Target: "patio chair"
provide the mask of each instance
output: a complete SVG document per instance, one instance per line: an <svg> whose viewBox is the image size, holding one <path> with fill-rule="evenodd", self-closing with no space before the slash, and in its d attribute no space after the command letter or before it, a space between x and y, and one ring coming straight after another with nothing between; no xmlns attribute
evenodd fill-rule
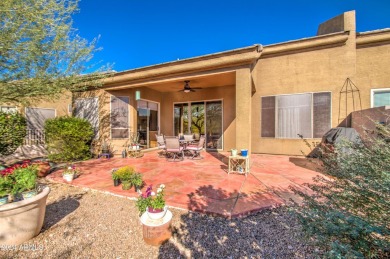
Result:
<svg viewBox="0 0 390 259"><path fill-rule="evenodd" d="M183 146L182 148L180 145L180 143L178 138L166 138L165 141L166 150L167 154L169 154L173 156L173 160L174 162L177 156L178 158L181 154L181 160L185 159L184 158ZM171 157L167 156L167 160Z"/></svg>
<svg viewBox="0 0 390 259"><path fill-rule="evenodd" d="M205 139L205 137L203 136L201 136L198 143L195 145L190 145L186 147L186 150L189 150L192 154L191 160L192 159L196 158L194 157L199 157L199 159L203 159L204 158L200 155L200 151L204 149Z"/></svg>
<svg viewBox="0 0 390 259"><path fill-rule="evenodd" d="M188 143L190 143L194 141L194 135L190 134L188 135L184 135L184 140Z"/></svg>
<svg viewBox="0 0 390 259"><path fill-rule="evenodd" d="M161 157L166 156L166 147L164 137L163 135L157 135L156 133L156 138L159 151L160 150L162 151L158 152L160 158Z"/></svg>

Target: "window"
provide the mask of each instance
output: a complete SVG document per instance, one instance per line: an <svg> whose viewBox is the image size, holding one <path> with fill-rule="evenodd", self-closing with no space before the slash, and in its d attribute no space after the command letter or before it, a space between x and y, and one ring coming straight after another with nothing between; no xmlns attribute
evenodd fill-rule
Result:
<svg viewBox="0 0 390 259"><path fill-rule="evenodd" d="M129 97L123 96L111 96L111 138L115 139L120 138L129 138Z"/></svg>
<svg viewBox="0 0 390 259"><path fill-rule="evenodd" d="M90 122L94 130L94 135L95 139L98 138L99 126L98 105L98 98L96 97L94 98L90 98L76 99L75 102L74 116L76 117L85 119Z"/></svg>
<svg viewBox="0 0 390 259"><path fill-rule="evenodd" d="M9 113L13 113L17 112L17 108L16 107L8 106L0 106L0 111L2 112Z"/></svg>
<svg viewBox="0 0 390 259"><path fill-rule="evenodd" d="M390 104L390 88L385 88L383 89L372 89L371 92L371 107L389 106Z"/></svg>
<svg viewBox="0 0 390 259"><path fill-rule="evenodd" d="M299 138L299 134L306 138L321 138L331 127L331 93L327 92L320 93L309 93L289 95L285 95L262 97L262 107L261 116L262 120L261 127L261 137L292 138Z"/></svg>

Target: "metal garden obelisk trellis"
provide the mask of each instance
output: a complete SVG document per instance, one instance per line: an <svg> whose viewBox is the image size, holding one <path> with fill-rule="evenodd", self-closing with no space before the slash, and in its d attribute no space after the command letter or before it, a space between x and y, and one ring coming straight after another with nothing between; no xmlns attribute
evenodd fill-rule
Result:
<svg viewBox="0 0 390 259"><path fill-rule="evenodd" d="M344 119L345 123L344 127L348 127L352 125L348 125L348 114L352 112L356 111L355 102L355 97L357 97L359 102L360 107L360 111L362 108L360 92L356 85L354 84L350 78L347 78L339 94L339 105L338 122L339 126L341 126L340 124ZM342 109L341 110L342 102L342 97L345 96L345 117L343 118L341 117ZM351 110L348 110L348 97L351 96L352 101L352 105Z"/></svg>

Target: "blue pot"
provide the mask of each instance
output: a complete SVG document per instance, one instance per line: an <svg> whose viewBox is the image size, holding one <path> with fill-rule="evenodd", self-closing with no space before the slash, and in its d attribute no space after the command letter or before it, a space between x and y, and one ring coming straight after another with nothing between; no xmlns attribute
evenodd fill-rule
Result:
<svg viewBox="0 0 390 259"><path fill-rule="evenodd" d="M4 205L4 204L8 203L8 195L6 196L0 197L0 205Z"/></svg>
<svg viewBox="0 0 390 259"><path fill-rule="evenodd" d="M37 195L37 191L35 190L30 190L32 191L27 191L22 193L22 195L23 199L26 199L31 198Z"/></svg>

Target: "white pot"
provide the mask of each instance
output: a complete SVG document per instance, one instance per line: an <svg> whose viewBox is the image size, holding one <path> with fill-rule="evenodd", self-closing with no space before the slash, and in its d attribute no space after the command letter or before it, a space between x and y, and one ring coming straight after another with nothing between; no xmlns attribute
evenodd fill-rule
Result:
<svg viewBox="0 0 390 259"><path fill-rule="evenodd" d="M64 180L68 182L72 182L72 181L74 178L74 174L64 174L63 177Z"/></svg>
<svg viewBox="0 0 390 259"><path fill-rule="evenodd" d="M15 202L5 204L0 207L0 247L7 245L18 245L30 239L39 234L42 227L45 215L47 197L50 191L50 187L45 187L39 194L31 198Z"/></svg>
<svg viewBox="0 0 390 259"><path fill-rule="evenodd" d="M164 211L158 212L154 212L156 213L151 212L150 213L148 207L146 211L150 219L157 220L155 219L160 219L164 217L167 211L167 206L165 206L163 210Z"/></svg>

